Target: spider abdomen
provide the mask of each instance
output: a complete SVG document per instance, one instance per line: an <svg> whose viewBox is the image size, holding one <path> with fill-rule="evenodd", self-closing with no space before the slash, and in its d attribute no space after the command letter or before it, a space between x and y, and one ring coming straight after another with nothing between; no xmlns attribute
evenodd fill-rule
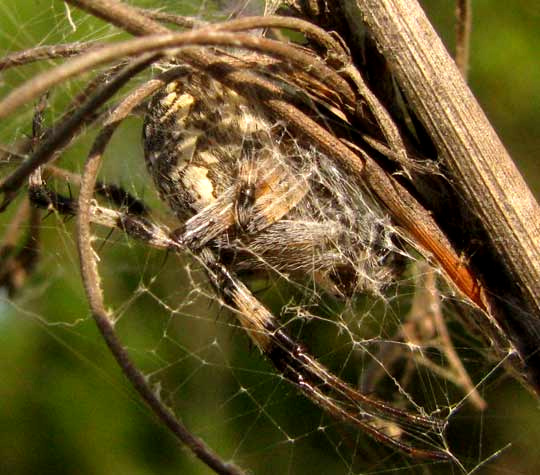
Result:
<svg viewBox="0 0 540 475"><path fill-rule="evenodd" d="M233 91L202 75L191 73L179 80L169 83L163 92L153 98L144 125L144 140L146 163L162 197L181 219L186 219L205 208L233 184L235 175L238 171L238 160L249 146L250 137L266 130L269 125L260 118L252 115L244 100Z"/></svg>

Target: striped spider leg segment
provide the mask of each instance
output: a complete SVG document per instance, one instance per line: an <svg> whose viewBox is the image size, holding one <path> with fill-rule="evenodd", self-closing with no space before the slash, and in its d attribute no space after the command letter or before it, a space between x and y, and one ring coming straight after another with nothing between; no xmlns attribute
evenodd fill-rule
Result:
<svg viewBox="0 0 540 475"><path fill-rule="evenodd" d="M363 431L376 440L402 453L418 459L445 460L451 459L450 453L437 449L421 448L388 434L385 428L388 422L405 426L411 435L421 441L426 433L443 431L443 423L436 419L403 411L376 399L371 398L356 390L332 374L322 365L309 355L305 348L293 340L279 326L274 317L236 276L217 260L207 247L198 254L207 269L207 274L216 291L223 296L225 303L232 308L236 317L253 342L281 373L285 379L291 382L303 394L335 420L344 422Z"/></svg>

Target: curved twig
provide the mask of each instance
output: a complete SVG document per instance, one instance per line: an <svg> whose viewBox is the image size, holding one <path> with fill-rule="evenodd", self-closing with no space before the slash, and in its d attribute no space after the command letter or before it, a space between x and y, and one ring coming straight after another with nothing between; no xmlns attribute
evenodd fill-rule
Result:
<svg viewBox="0 0 540 475"><path fill-rule="evenodd" d="M188 446L193 453L217 473L229 475L239 475L244 472L235 465L224 461L199 438L193 435L160 400L152 389L143 373L133 364L127 352L118 338L109 314L105 308L95 256L91 244L90 219L90 211L94 188L103 153L121 120L146 97L163 84L150 84L143 90L138 90L121 103L96 139L86 162L82 176L78 205L77 236L81 271L85 289L92 314L100 331L110 350L125 375L143 399L158 417L175 435L183 443Z"/></svg>

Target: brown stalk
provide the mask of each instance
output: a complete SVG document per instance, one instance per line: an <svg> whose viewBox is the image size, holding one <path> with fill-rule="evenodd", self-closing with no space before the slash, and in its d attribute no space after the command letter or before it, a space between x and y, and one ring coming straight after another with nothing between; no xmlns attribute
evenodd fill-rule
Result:
<svg viewBox="0 0 540 475"><path fill-rule="evenodd" d="M74 43L40 46L34 48L28 49L10 54L0 59L0 71L4 71L10 68L20 66L34 62L49 59L67 58L78 55L85 51L99 47L103 44L96 42L78 42Z"/></svg>
<svg viewBox="0 0 540 475"><path fill-rule="evenodd" d="M452 187L447 187L454 199L438 203L429 195L421 196L429 208L434 210L434 218L459 251L466 252L477 249L469 258L470 265L482 283L491 312L515 346L521 363L514 362L515 368L523 372L528 383L536 392L540 392L540 262L540 208L465 82L463 77L441 42L416 0L342 0L351 29L367 25L373 39L388 63L414 114L418 117L429 134L450 177Z"/></svg>
<svg viewBox="0 0 540 475"><path fill-rule="evenodd" d="M299 67L307 70L318 79L330 86L341 89L343 98L348 101L351 106L354 102L354 94L346 82L317 58L289 45L284 44L278 41L261 38L246 34L222 32L214 28L182 33L161 34L127 41L104 47L71 60L52 70L48 71L25 83L8 94L0 103L0 119L10 115L13 111L44 93L55 85L102 65L121 58L185 46L225 46L246 48L279 58L285 59Z"/></svg>

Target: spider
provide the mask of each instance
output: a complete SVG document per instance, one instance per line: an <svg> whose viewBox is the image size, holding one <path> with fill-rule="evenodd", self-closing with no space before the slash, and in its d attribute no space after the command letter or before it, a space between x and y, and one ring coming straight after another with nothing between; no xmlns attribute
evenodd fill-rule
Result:
<svg viewBox="0 0 540 475"><path fill-rule="evenodd" d="M145 206L112 186L100 184L96 191L125 206L120 210L102 207L92 200L90 204L91 220L106 227L117 228L152 246L180 253L188 252L201 262L211 283L225 306L229 307L253 343L288 381L334 419L359 428L378 441L412 457L441 460L453 460L451 453L438 449L445 422L423 413L410 413L362 393L331 373L287 333L285 328L251 292L241 277L250 272L275 273L340 298L366 292L377 296L401 273L402 239L393 230L388 217L362 182L332 156L329 150L296 135L286 118L275 120L260 104L260 90L252 84L246 86L241 94L202 69L174 63L167 78L153 86L143 125L143 138L146 164L160 196L178 220L178 227L173 232L152 222L147 215ZM49 190L39 168L29 176L30 199L37 206L70 215L79 213L78 205L72 199ZM313 75L289 74L301 84L308 79L316 85L313 101L323 103L331 119L318 111L311 116L326 125L343 116L334 104L338 102L317 76L315 61ZM273 63L271 84L281 85L286 74ZM387 423L406 428L398 437L389 433ZM131 67L134 71L151 61L147 57ZM102 131L105 137L115 120L107 120ZM218 57L238 59L236 51ZM249 63L249 58L240 57L240 62ZM428 441L431 434L437 442Z"/></svg>
<svg viewBox="0 0 540 475"><path fill-rule="evenodd" d="M390 224L367 193L357 193L361 184L354 181L327 156L313 147L306 147L287 131L286 124L271 122L256 104L201 72L184 68L181 77L167 84L149 103L143 126L143 140L146 164L161 198L175 214L181 224L175 231L169 232L147 220L147 206L112 185L98 184L96 191L124 207L124 212L93 205L93 221L109 227L116 227L151 245L179 252L188 250L200 260L215 291L232 311L251 340L284 377L332 417L361 429L377 440L413 457L440 460L451 460L450 454L435 448L420 447L388 434L384 424L404 424L415 438L441 433L445 424L434 417L406 412L360 392L333 375L287 334L279 322L251 292L238 276L247 272L271 272L301 280L310 275L316 286L338 298L364 292L379 295L400 272L402 256ZM69 215L78 213L74 201L48 189L39 170L30 177L30 201L36 206Z"/></svg>

